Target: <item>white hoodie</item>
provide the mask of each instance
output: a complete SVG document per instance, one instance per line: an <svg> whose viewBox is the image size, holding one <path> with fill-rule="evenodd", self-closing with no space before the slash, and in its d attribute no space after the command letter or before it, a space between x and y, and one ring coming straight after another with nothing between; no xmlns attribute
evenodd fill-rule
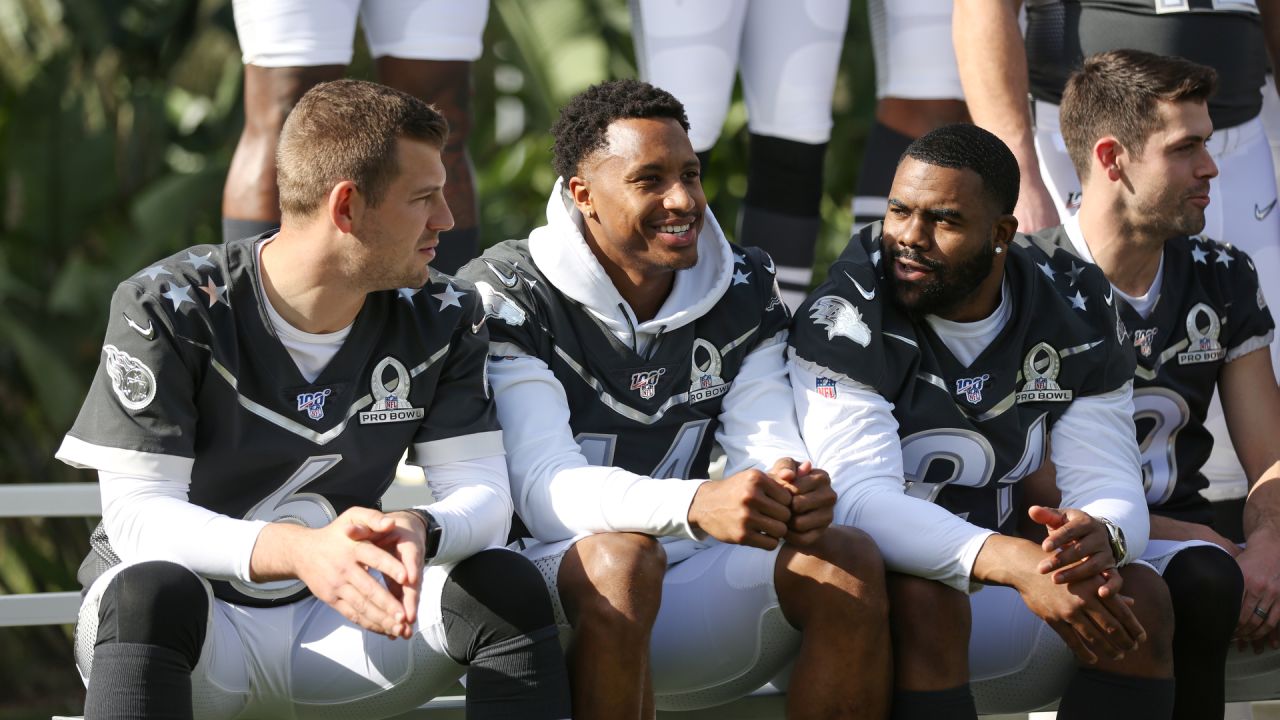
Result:
<svg viewBox="0 0 1280 720"><path fill-rule="evenodd" d="M511 344L495 343L489 368L506 448L513 498L518 513L536 538L546 543L595 532L632 531L663 537L703 540L688 523L688 508L704 479L653 478L614 467L590 465L573 437L566 393L546 363ZM676 272L671 293L652 319L640 322L614 286L583 237L581 213L565 201L558 181L547 204L547 224L531 232L528 246L534 263L559 292L581 304L621 341L643 353L653 338L697 320L716 304L729 286L734 268L734 253L709 210L698 239L698 262L694 267ZM716 438L727 454L726 474L753 467L766 470L779 457L807 458L798 430L785 365L786 332L764 339L750 352L723 401ZM682 543L683 549L666 545L671 562L697 548L691 543ZM667 448L654 448L656 465Z"/></svg>

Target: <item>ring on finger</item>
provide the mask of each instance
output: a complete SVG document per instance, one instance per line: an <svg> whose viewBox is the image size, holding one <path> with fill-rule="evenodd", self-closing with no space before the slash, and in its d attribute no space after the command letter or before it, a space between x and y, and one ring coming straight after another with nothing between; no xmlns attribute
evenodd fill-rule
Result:
<svg viewBox="0 0 1280 720"><path fill-rule="evenodd" d="M1253 614L1265 620L1269 614L1269 610L1263 610L1260 606L1256 606L1253 610Z"/></svg>

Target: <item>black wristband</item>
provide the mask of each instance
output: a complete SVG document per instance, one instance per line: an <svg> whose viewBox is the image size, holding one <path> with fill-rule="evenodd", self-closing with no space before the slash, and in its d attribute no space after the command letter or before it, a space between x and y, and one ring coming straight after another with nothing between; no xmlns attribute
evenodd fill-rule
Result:
<svg viewBox="0 0 1280 720"><path fill-rule="evenodd" d="M424 559L429 561L434 558L438 551L442 535L442 528L429 512L420 508L413 507L404 509L404 511L415 515L421 519L425 527L424 540Z"/></svg>

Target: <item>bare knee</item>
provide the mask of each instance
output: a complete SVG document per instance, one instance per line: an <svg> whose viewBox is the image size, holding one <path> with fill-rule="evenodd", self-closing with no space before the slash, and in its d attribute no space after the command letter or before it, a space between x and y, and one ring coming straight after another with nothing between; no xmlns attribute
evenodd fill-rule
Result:
<svg viewBox="0 0 1280 720"><path fill-rule="evenodd" d="M890 602L890 623L894 653L896 683L901 688L912 690L939 690L958 686L968 681L968 645L972 623L969 598L962 592L936 581L905 574L889 573L887 585Z"/></svg>
<svg viewBox="0 0 1280 720"><path fill-rule="evenodd" d="M885 623L888 618L888 599L885 589L885 573L883 560L875 543L866 533L850 527L832 526L825 531L817 542L808 546L783 545L775 573L775 584L784 613L793 624L803 628L807 615L823 612L837 612L867 622Z"/></svg>
<svg viewBox="0 0 1280 720"><path fill-rule="evenodd" d="M666 554L660 543L651 536L633 533L603 533L583 538L564 556L558 575L559 592L567 617L576 628L585 625L648 631L652 626L660 606L662 585L666 570Z"/></svg>

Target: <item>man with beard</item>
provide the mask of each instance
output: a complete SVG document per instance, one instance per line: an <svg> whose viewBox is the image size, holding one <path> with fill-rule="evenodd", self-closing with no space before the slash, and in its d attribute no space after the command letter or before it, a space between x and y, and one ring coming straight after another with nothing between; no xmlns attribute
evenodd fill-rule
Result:
<svg viewBox="0 0 1280 720"><path fill-rule="evenodd" d="M1161 571L1170 589L1176 618L1174 642L1178 718L1198 718L1221 715L1229 638L1277 648L1280 613L1280 482L1280 399L1268 350L1275 329L1251 259L1238 249L1201 236L1216 165L1207 147L1213 128L1206 102L1216 88L1216 71L1189 61L1129 49L1092 55L1067 83L1062 105L1064 138L1085 190L1079 214L1062 225L1036 234L1040 240L1098 264L1121 299L1120 315L1137 355L1134 401L1147 501L1151 511L1151 541L1143 558ZM1219 391L1232 442L1248 474L1250 491L1243 510L1247 547L1240 547L1215 529L1210 504L1200 492L1209 485L1202 472L1214 442L1204 423L1215 388ZM1227 673L1238 681L1229 696L1246 700L1268 683L1274 689L1280 654L1274 652ZM1245 685L1242 674L1261 675L1258 686Z"/></svg>
<svg viewBox="0 0 1280 720"><path fill-rule="evenodd" d="M881 548L887 564L895 653L895 718L972 718L977 716L969 680L983 712L1027 711L1062 695L1059 718L1168 718L1173 697L1168 592L1151 568L1132 563L1146 544L1147 528L1131 414L1132 352L1121 342L1110 290L1100 272L1077 262L1067 253L1014 242L1018 170L1013 154L995 136L973 125L949 125L912 142L897 168L884 223L863 228L832 267L828 279L803 305L792 327L790 370L802 431L813 460L828 469L838 493L836 520L867 530ZM1063 508L1031 507L1028 517L1049 531L1043 545L1017 536L1020 481L1047 460L1057 467ZM1050 629L1075 653L1081 665L1076 669Z"/></svg>
<svg viewBox="0 0 1280 720"><path fill-rule="evenodd" d="M303 96L282 130L278 167L283 220L281 230L216 246L194 247L157 262L121 283L113 297L101 364L79 416L58 452L59 460L98 471L104 513L79 576L87 589L77 625L75 658L87 686L87 718L384 717L413 710L453 683L469 665L468 718L568 718L568 685L549 601L538 572L525 558L495 546L505 540L511 509L501 438L484 374L487 343L481 303L474 289L428 268L453 217L443 197L446 121L436 110L406 93L364 81L320 83ZM410 462L425 468L435 502L405 511L381 512L380 500L407 449Z"/></svg>
<svg viewBox="0 0 1280 720"><path fill-rule="evenodd" d="M758 688L794 659L790 718L875 718L887 715L890 669L883 564L864 532L829 525L835 499L827 474L810 466L795 421L784 362L789 314L778 295L773 263L763 251L730 245L707 209L684 108L670 93L636 80L619 80L592 86L568 102L553 128L555 167L560 177L547 203L547 223L524 240L503 242L463 269L484 295L493 340L489 368L504 436L516 510L528 532L520 544L543 572L562 623L573 632L569 658L576 719L653 717L654 709L692 709L726 702ZM709 480L708 459L716 442L728 457L723 479Z"/></svg>

